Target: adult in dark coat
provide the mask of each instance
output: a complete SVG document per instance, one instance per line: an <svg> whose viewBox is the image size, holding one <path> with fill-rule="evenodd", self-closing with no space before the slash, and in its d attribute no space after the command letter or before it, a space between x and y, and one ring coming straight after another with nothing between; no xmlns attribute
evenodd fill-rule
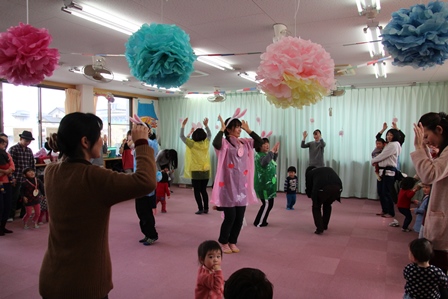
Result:
<svg viewBox="0 0 448 299"><path fill-rule="evenodd" d="M313 217L316 228L315 234L322 234L324 230L328 229L328 224L331 216L332 204L337 199L340 203L340 195L342 191L342 183L337 173L331 167L317 167L311 166L306 169L306 195L313 200L312 209Z"/></svg>

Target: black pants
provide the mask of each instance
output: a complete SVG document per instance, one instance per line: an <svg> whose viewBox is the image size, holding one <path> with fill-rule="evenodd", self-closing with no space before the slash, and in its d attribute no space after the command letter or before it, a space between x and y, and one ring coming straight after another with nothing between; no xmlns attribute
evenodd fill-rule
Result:
<svg viewBox="0 0 448 299"><path fill-rule="evenodd" d="M206 188L208 183L209 179L201 179L203 180L196 179L192 179L192 185L194 190L194 194L198 209L200 211L206 210L207 212L209 209L209 200Z"/></svg>
<svg viewBox="0 0 448 299"><path fill-rule="evenodd" d="M4 182L3 187L6 193L0 194L0 221L2 222L6 222L9 217L10 213L10 209L12 193L12 187L10 183L5 183Z"/></svg>
<svg viewBox="0 0 448 299"><path fill-rule="evenodd" d="M413 218L410 209L404 208L398 208L399 212L405 216L405 217L402 228L404 229L408 229L408 227L411 222Z"/></svg>
<svg viewBox="0 0 448 299"><path fill-rule="evenodd" d="M313 203L312 208L313 217L316 228L317 231L322 232L328 228L329 221L331 216L332 206L331 206L333 202L340 199L341 187L337 185L330 185L325 187L321 190L319 190L318 194L314 195L312 199Z"/></svg>
<svg viewBox="0 0 448 299"><path fill-rule="evenodd" d="M21 183L17 181L15 185L16 186L12 186L12 192L9 217L14 219L15 215L17 209L21 209L20 217L23 217L25 213L25 210L22 203L19 200L20 197Z"/></svg>
<svg viewBox="0 0 448 299"><path fill-rule="evenodd" d="M391 176L384 175L379 183L379 195L382 208L382 212L390 215L394 217L395 215L394 206L394 202L396 202L397 198L397 193L395 187L395 177Z"/></svg>
<svg viewBox="0 0 448 299"><path fill-rule="evenodd" d="M147 237L153 239L158 239L158 234L155 228L155 220L152 209L156 207L156 199L155 194L151 196L144 196L140 198L136 198L135 201L136 212L139 219L139 223L142 233Z"/></svg>
<svg viewBox="0 0 448 299"><path fill-rule="evenodd" d="M262 205L260 208L254 221L254 225L258 227L267 226L268 224L267 219L272 208L274 203L274 198L269 198L268 200L262 199L260 199Z"/></svg>
<svg viewBox="0 0 448 299"><path fill-rule="evenodd" d="M246 206L241 206L239 207L222 207L224 214L224 219L221 226L219 239L217 240L222 244L228 244L226 243L236 244L242 227Z"/></svg>

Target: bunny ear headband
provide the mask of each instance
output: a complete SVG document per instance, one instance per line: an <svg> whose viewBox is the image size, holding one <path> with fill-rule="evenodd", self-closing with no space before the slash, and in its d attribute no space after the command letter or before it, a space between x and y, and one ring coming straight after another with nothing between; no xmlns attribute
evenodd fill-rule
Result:
<svg viewBox="0 0 448 299"><path fill-rule="evenodd" d="M267 138L271 136L273 132L271 131L269 131L266 135L266 132L264 131L262 131L261 136L261 138Z"/></svg>
<svg viewBox="0 0 448 299"><path fill-rule="evenodd" d="M225 123L226 127L227 127L232 120L240 118L244 116L247 110L248 109L246 109L242 111L240 111L240 108L237 108L235 112L231 118Z"/></svg>
<svg viewBox="0 0 448 299"><path fill-rule="evenodd" d="M138 114L134 114L134 116L132 117L130 117L130 121L134 123L139 125L143 125L147 126L147 124L142 121L137 115Z"/></svg>
<svg viewBox="0 0 448 299"><path fill-rule="evenodd" d="M202 129L203 127L201 122L196 123L198 124L193 123L192 126L192 127L194 130L198 129Z"/></svg>

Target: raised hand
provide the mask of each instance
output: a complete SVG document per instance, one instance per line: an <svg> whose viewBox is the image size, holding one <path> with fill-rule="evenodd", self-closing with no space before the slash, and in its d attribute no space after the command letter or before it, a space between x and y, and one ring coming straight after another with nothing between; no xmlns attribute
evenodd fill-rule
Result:
<svg viewBox="0 0 448 299"><path fill-rule="evenodd" d="M278 141L274 146L271 151L274 153L278 153L280 144Z"/></svg>
<svg viewBox="0 0 448 299"><path fill-rule="evenodd" d="M384 121L382 131L385 132L383 131L387 130L388 126L386 121L385 123Z"/></svg>
<svg viewBox="0 0 448 299"><path fill-rule="evenodd" d="M304 131L303 134L303 139L306 139L307 135L308 137L307 131Z"/></svg>
<svg viewBox="0 0 448 299"><path fill-rule="evenodd" d="M186 125L188 121L188 117L184 119L182 123L182 127L186 127L184 126Z"/></svg>
<svg viewBox="0 0 448 299"><path fill-rule="evenodd" d="M208 118L204 118L203 123L204 127L207 127L208 125L208 120L209 122Z"/></svg>
<svg viewBox="0 0 448 299"><path fill-rule="evenodd" d="M147 126L134 124L133 125L131 132L132 139L134 142L140 139L148 139L149 129Z"/></svg>
<svg viewBox="0 0 448 299"><path fill-rule="evenodd" d="M422 149L426 148L426 144L424 140L424 129L421 123L418 123L418 125L414 123L413 125L414 127L415 138L414 139L414 145L416 150L418 149Z"/></svg>
<svg viewBox="0 0 448 299"><path fill-rule="evenodd" d="M221 128L220 130L224 132L226 129L226 127L224 121L221 116L220 114L218 117L218 119L221 123Z"/></svg>
<svg viewBox="0 0 448 299"><path fill-rule="evenodd" d="M241 128L247 132L249 135L252 131L250 129L248 124L247 121L243 120L241 121L242 123Z"/></svg>

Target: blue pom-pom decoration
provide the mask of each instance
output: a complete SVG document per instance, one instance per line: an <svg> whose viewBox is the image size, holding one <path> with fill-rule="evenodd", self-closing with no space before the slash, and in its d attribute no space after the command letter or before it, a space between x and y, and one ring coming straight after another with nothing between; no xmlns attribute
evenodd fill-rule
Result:
<svg viewBox="0 0 448 299"><path fill-rule="evenodd" d="M437 2L429 2L427 6L423 4L415 5L407 9L400 9L392 14L392 19L385 27L382 32L382 43L393 58L392 64L398 66L411 66L415 68L427 68L437 65L442 65L448 57L448 10L447 5L443 2L435 1Z"/></svg>
<svg viewBox="0 0 448 299"><path fill-rule="evenodd" d="M177 26L172 24L143 24L139 30L130 36L126 44L125 56L128 62L130 69L132 75L139 80L151 85L166 88L178 87L185 83L189 78L194 69L193 64L196 59L187 34Z"/></svg>

